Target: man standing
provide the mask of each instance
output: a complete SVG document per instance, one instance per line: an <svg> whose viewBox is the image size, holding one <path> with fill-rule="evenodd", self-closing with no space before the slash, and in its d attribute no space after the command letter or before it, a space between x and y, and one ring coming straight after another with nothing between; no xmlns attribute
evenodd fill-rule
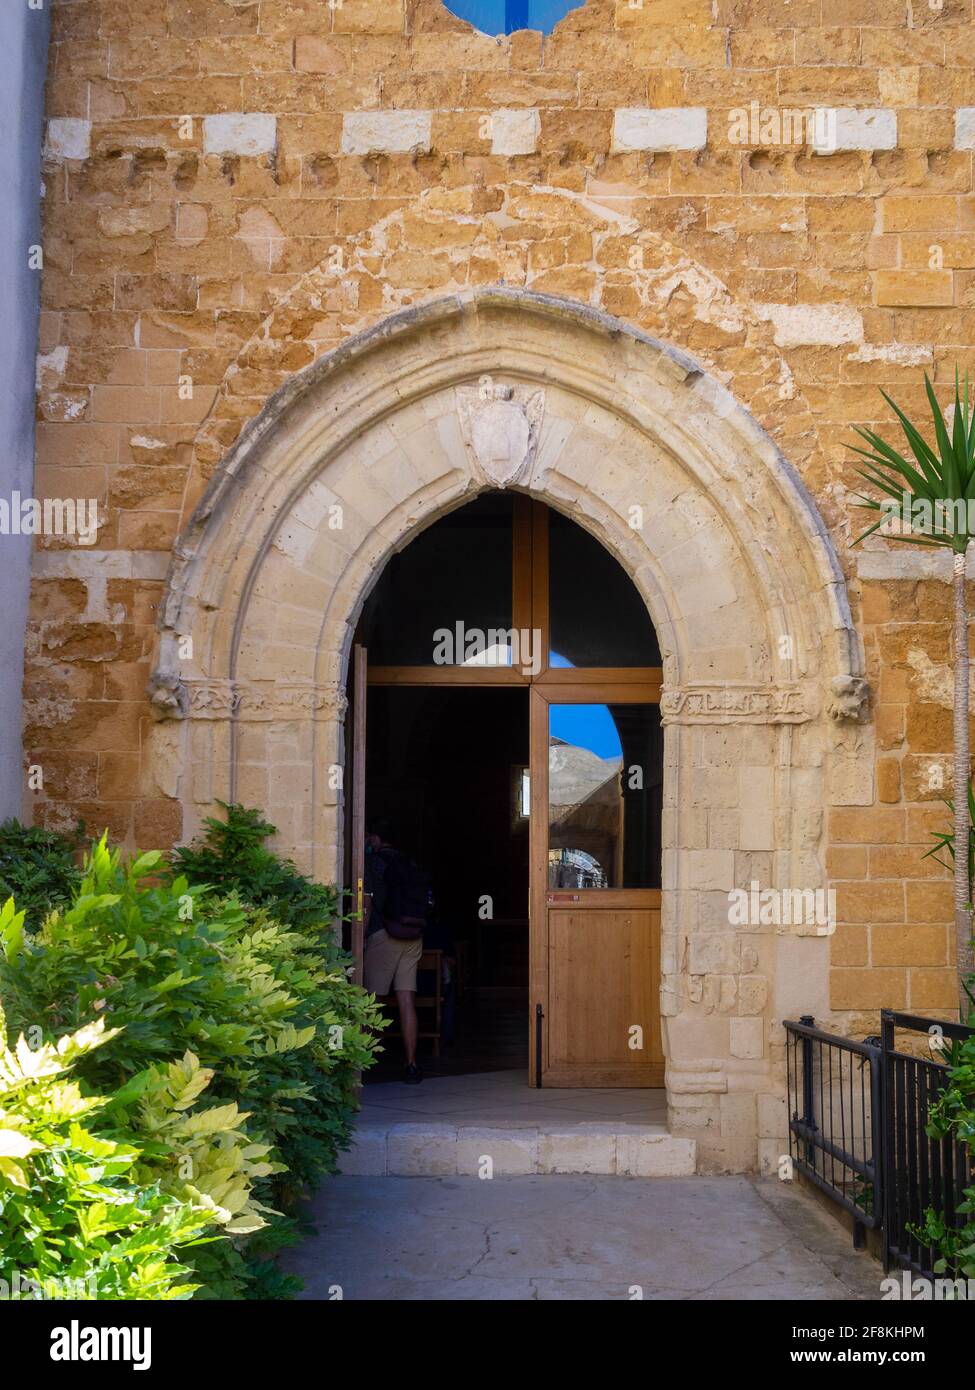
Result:
<svg viewBox="0 0 975 1390"><path fill-rule="evenodd" d="M412 861L392 844L390 824L379 820L369 823L366 836L365 889L371 901L366 929L364 957L364 985L366 990L378 996L396 993L406 1060L403 1079L406 1084L420 1084L422 1077L416 1062L418 1027L415 1003L417 966L423 950L423 931L429 894L429 879Z"/></svg>

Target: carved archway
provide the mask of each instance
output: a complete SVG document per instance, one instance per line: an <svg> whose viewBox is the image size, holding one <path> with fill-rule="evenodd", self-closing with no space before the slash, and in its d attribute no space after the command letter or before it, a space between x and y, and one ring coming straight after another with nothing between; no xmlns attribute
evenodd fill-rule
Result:
<svg viewBox="0 0 975 1390"><path fill-rule="evenodd" d="M152 736L157 779L184 803L188 835L218 797L260 804L280 827L284 849L323 879L341 873L342 793L330 771L342 762L345 675L352 633L363 602L388 557L421 528L497 481L471 421L473 385L487 401L526 411L526 429L507 429L516 455L508 481L587 526L622 563L647 602L663 651L665 747L662 993L673 1125L698 1136L706 1163L749 1168L758 1152L757 1103L781 1096L777 1023L787 1005L789 981L802 979L806 999L824 1000L829 945L821 938L727 925L727 890L754 880L778 886L825 887L822 840L829 760L858 761L868 754L842 730L864 699L861 657L836 556L810 496L774 444L724 388L689 358L602 313L544 295L495 289L454 296L394 315L290 379L243 433L220 467L178 546L168 583L152 698L160 720Z"/></svg>

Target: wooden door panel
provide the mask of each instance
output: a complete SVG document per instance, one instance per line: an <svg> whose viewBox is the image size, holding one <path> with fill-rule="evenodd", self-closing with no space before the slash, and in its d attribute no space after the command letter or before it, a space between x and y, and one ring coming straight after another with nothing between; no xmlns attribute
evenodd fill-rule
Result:
<svg viewBox="0 0 975 1390"><path fill-rule="evenodd" d="M543 1078L545 1084L572 1086L656 1086L663 1082L656 961L659 944L659 912L644 908L590 908L548 909L548 1056ZM642 1029L642 1038L630 1032L635 1027ZM644 1046L630 1047L631 1036Z"/></svg>
<svg viewBox="0 0 975 1390"><path fill-rule="evenodd" d="M653 703L653 692L642 688L580 684L549 692L536 685L532 693L532 823L531 828L532 1008L540 1002L544 1016L541 1044L541 1084L562 1087L659 1087L665 1083L659 1011L660 889L605 888L555 889L548 885L549 816L549 704L605 702ZM642 1028L642 1047L630 1047L632 1027ZM537 1081L537 1044L533 1049L532 1082Z"/></svg>

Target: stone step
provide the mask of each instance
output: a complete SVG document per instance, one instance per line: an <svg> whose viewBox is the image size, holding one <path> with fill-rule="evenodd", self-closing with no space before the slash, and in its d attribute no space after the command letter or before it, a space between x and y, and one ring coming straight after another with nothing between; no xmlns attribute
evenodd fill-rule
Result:
<svg viewBox="0 0 975 1390"><path fill-rule="evenodd" d="M696 1170L696 1140L671 1136L662 1125L623 1124L618 1122L550 1125L452 1125L437 1123L371 1123L358 1125L351 1150L340 1156L340 1173L353 1176L515 1176L535 1174L586 1174L637 1177L692 1176Z"/></svg>

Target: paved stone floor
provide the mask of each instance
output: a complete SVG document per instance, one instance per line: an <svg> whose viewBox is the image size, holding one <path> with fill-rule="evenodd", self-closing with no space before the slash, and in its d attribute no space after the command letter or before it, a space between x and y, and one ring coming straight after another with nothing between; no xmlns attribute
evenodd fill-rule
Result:
<svg viewBox="0 0 975 1390"><path fill-rule="evenodd" d="M306 1280L305 1299L328 1299L337 1285L346 1300L626 1300L636 1285L650 1301L878 1299L881 1268L865 1253L853 1252L849 1236L808 1196L789 1184L743 1177L637 1178L570 1175L479 1178L336 1177L326 1182L311 1207L318 1232L282 1261Z"/></svg>
<svg viewBox="0 0 975 1390"><path fill-rule="evenodd" d="M363 1127L438 1120L458 1125L482 1126L492 1124L531 1127L544 1123L616 1122L666 1125L666 1092L662 1089L618 1088L531 1088L527 1083L527 1073L519 1069L451 1077L429 1077L419 1086L411 1087L397 1081L365 1085L362 1094L362 1108L356 1124Z"/></svg>

